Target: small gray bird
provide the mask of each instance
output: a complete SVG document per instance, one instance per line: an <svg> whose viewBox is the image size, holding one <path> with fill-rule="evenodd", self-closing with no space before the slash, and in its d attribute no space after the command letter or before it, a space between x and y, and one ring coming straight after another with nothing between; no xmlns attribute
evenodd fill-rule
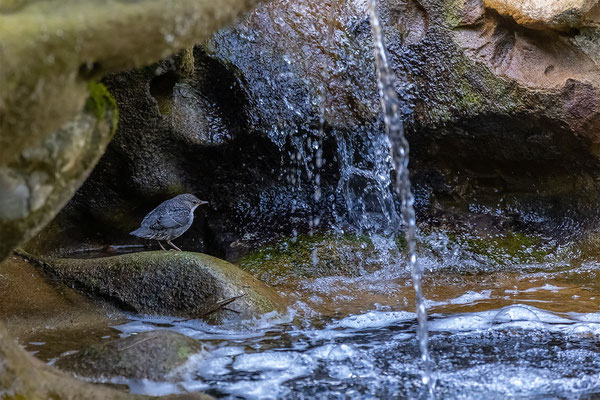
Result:
<svg viewBox="0 0 600 400"><path fill-rule="evenodd" d="M140 227L129 234L142 238L157 240L161 248L165 249L160 241L164 240L176 250L181 251L181 249L174 245L171 241L186 232L192 224L194 219L194 210L201 205L208 204L208 202L199 199L195 196L191 194L182 194L165 201L145 216Z"/></svg>

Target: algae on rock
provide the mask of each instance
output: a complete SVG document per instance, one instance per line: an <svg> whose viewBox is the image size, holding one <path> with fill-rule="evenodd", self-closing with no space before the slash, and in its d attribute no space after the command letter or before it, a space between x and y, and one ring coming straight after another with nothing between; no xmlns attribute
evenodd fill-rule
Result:
<svg viewBox="0 0 600 400"><path fill-rule="evenodd" d="M367 236L324 234L313 234L283 239L265 246L253 251L239 259L237 263L242 269L251 273L262 281L278 286L293 285L303 279L308 279L331 276L343 276L354 277L366 272L372 272L382 267L386 262L394 258L403 259L398 249L402 250L405 245L403 237L395 238L396 249L389 249L389 252L378 252L372 238ZM381 259L385 256L390 258L385 261Z"/></svg>

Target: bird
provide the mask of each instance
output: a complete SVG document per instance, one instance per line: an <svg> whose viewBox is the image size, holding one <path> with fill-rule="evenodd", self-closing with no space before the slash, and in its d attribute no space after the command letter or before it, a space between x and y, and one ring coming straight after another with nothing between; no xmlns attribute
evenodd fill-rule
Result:
<svg viewBox="0 0 600 400"><path fill-rule="evenodd" d="M193 194L182 194L163 202L144 217L139 228L129 234L141 238L157 240L162 249L165 250L160 240L164 240L177 251L183 251L170 241L180 236L189 229L193 222L195 209L201 205L208 204L208 202L201 200Z"/></svg>

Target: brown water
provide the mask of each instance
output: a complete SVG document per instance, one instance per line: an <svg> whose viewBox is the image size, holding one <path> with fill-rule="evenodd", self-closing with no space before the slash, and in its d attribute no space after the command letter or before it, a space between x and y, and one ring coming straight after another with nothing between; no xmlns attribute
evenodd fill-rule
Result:
<svg viewBox="0 0 600 400"><path fill-rule="evenodd" d="M492 399L519 398L569 399L590 398L600 395L600 270L596 252L587 247L575 246L565 250L552 244L519 245L517 250L500 247L509 239L487 242L484 253L471 250L482 247L471 236L456 239L436 233L422 236L420 258L427 273L423 282L427 309L430 316L429 330L436 398ZM225 398L312 398L327 399L350 398L414 398L423 393L416 333L415 299L408 268L401 265L387 265L381 269L356 277L291 278L277 288L294 303L286 315L271 314L241 326L210 326L200 321L180 321L167 317L158 318L131 315L127 323L91 332L71 332L70 336L44 334L30 338L27 347L43 360L50 362L90 343L157 329L169 329L203 341L209 350L205 356L191 360L186 377L176 382L151 382L111 378L107 381L136 393L161 394L200 390Z"/></svg>

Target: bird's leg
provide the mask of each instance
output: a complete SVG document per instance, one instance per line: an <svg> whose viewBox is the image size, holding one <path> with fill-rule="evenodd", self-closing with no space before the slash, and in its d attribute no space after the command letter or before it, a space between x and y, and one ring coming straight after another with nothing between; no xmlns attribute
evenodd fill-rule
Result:
<svg viewBox="0 0 600 400"><path fill-rule="evenodd" d="M171 246L178 251L183 251L175 245L169 240L167 240L167 243Z"/></svg>
<svg viewBox="0 0 600 400"><path fill-rule="evenodd" d="M165 247L164 247L160 241L161 240L157 240L157 241L159 244L162 250L166 251Z"/></svg>

